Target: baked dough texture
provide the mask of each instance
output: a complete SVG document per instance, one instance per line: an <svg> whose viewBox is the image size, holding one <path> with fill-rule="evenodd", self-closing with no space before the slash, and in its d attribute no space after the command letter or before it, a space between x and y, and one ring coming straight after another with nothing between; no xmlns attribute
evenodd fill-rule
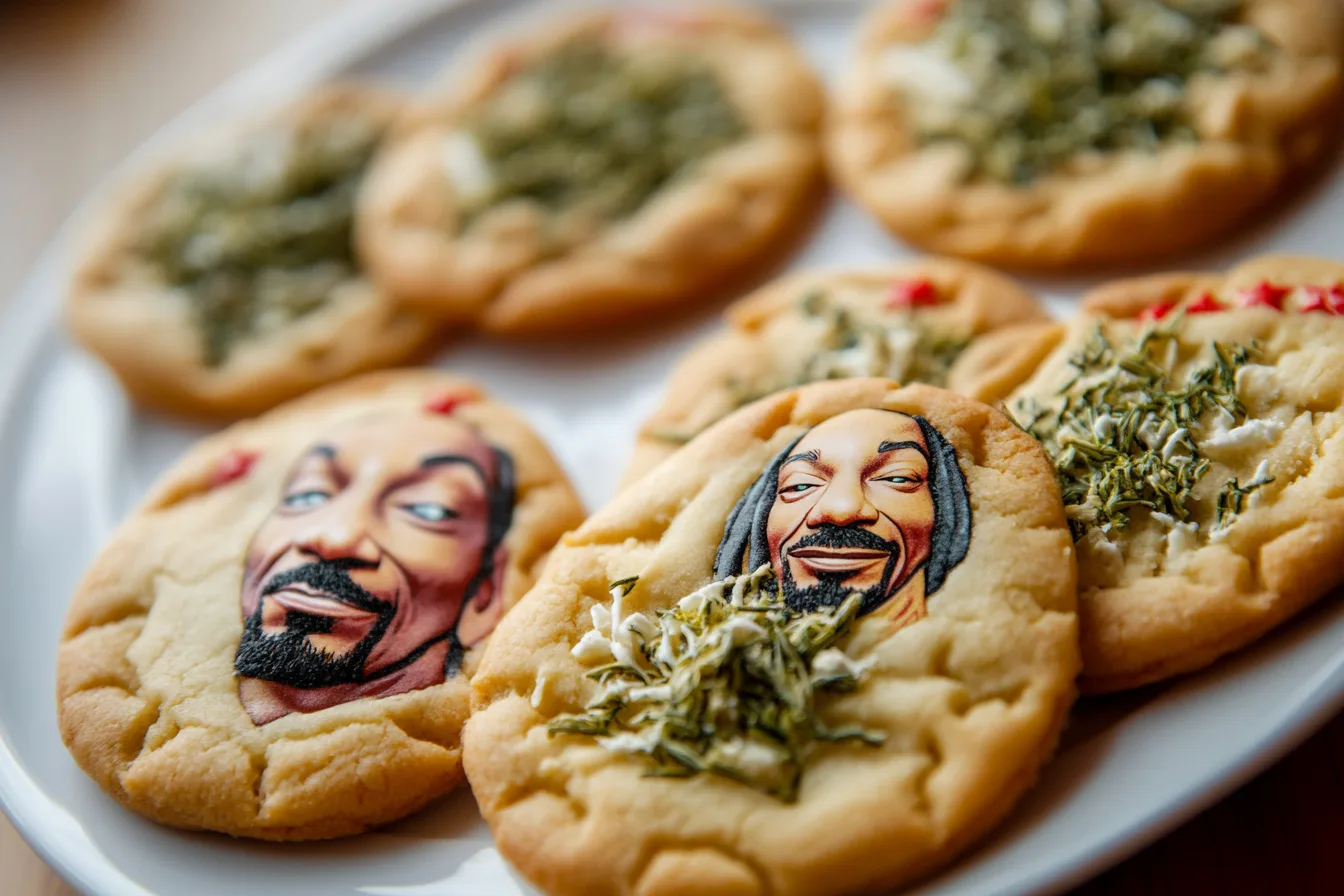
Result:
<svg viewBox="0 0 1344 896"><path fill-rule="evenodd" d="M1189 428L1194 442L1212 465L1193 490L1189 522L1198 528L1182 533L1144 508L1131 511L1128 528L1105 539L1093 529L1078 542L1079 603L1084 669L1080 687L1093 693L1123 690L1200 668L1248 644L1344 582L1344 499L1339 488L1344 479L1344 317L1344 265L1313 258L1273 256L1252 260L1224 274L1177 273L1123 280L1100 287L1084 298L1082 314L1068 325L1041 330L1034 351L1052 342L1057 346L1033 375L1019 357L1007 352L998 370L988 364L979 375L999 388L1018 379L1006 406L1021 419L1024 398L1048 403L1077 371L1067 361L1100 330L1116 346L1129 343L1148 326L1171 326L1179 339L1174 369L1180 374L1208 361L1211 341L1224 347L1256 345L1247 365L1236 374L1236 396L1246 407L1245 423L1231 428L1208 415ZM1273 478L1245 498L1244 506L1220 532L1216 522L1218 495L1232 476L1243 486L1263 477Z"/></svg>
<svg viewBox="0 0 1344 896"><path fill-rule="evenodd" d="M726 5L691 5L673 10L626 9L583 13L491 43L450 74L444 96L423 103L394 145L376 163L359 209L357 231L364 258L377 279L408 305L456 322L472 319L489 332L535 336L566 334L618 321L626 322L703 299L772 263L810 217L822 194L819 134L824 99L819 82L781 27L754 10ZM449 176L444 162L447 144L476 112L489 104L518 69L578 39L597 39L630 54L686 54L711 70L748 131L738 140L713 152L663 186L631 214L555 244L555 221L536 203L514 200L491 208L467 229L459 197L463 187Z"/></svg>
<svg viewBox="0 0 1344 896"><path fill-rule="evenodd" d="M129 809L162 824L272 840L295 840L346 836L409 814L461 783L460 734L469 706L468 680L480 650L468 649L460 673L436 685L393 695L356 699L314 712L295 712L263 725L253 724L240 701L234 659L243 631L239 599L248 544L280 496L282 482L303 451L326 432L369 415L416 414L428 399L463 402L450 413L512 456L516 481L514 516L504 542L508 556L501 597L507 609L531 586L555 540L584 517L579 501L543 442L517 415L486 397L471 383L443 372L406 370L374 373L312 393L255 420L243 422L196 444L157 484L113 536L74 592L59 653L57 709L62 738L78 763L108 794ZM256 457L243 476L224 483L219 477L242 452Z"/></svg>
<svg viewBox="0 0 1344 896"><path fill-rule="evenodd" d="M1263 66L1195 76L1189 81L1185 109L1199 141L1164 143L1157 150L1086 154L1023 186L978 177L966 179L970 151L950 142L921 146L912 130L911 113L891 79L889 49L924 42L956 0L896 0L874 8L863 25L853 61L836 90L828 114L825 142L830 172L844 190L898 236L927 250L1002 265L1036 268L1091 265L1169 255L1210 240L1248 218L1328 150L1344 119L1341 103L1341 68L1344 57L1344 12L1338 4L1307 0L1245 0L1239 22L1255 27L1273 47Z"/></svg>
<svg viewBox="0 0 1344 896"><path fill-rule="evenodd" d="M663 403L642 426L623 480L630 483L676 451L685 441L741 405L769 393L817 379L876 376L945 387L957 361L983 335L1005 327L1048 319L1035 298L1011 280L982 266L948 259L929 258L862 271L811 271L784 276L734 304L725 313L725 328L688 351L672 372ZM969 387L976 379L963 377Z"/></svg>
<svg viewBox="0 0 1344 896"><path fill-rule="evenodd" d="M107 364L136 402L172 413L205 418L234 418L255 414L320 385L360 372L407 362L426 353L434 343L438 325L432 318L404 309L361 275L336 284L323 307L235 344L224 363L208 367L188 298L167 285L138 249L143 228L175 179L202 166L241 164L245 155L271 144L280 152L291 135L311 131L343 116L359 116L389 125L405 106L400 96L364 87L341 85L321 88L266 117L218 128L121 187L98 213L81 250L66 307L66 320L73 335Z"/></svg>
<svg viewBox="0 0 1344 896"><path fill-rule="evenodd" d="M1078 665L1073 554L1054 477L1039 446L990 407L932 388L866 378L805 386L758 401L716 424L565 538L533 591L501 624L473 681L473 715L466 728L464 761L476 796L501 852L542 890L555 894L827 894L879 892L932 870L994 825L1032 783L1054 746L1073 696ZM874 661L858 690L817 706L828 724L858 724L887 734L882 747L828 743L811 755L796 803L786 803L726 778L705 774L679 779L648 777L642 761L603 749L587 736L547 734L548 721L584 706L596 685L570 651L586 630L592 606L610 604L609 583L638 574L625 611L653 614L710 582L725 519L772 458L811 427L860 407L922 415L951 444L968 487L971 512L970 550L927 602L927 617L899 629L878 613L859 618L845 649L854 659Z"/></svg>

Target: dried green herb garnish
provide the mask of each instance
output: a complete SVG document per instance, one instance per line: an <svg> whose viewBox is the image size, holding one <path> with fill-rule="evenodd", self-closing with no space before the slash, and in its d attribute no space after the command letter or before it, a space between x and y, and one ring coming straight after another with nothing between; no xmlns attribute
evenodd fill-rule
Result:
<svg viewBox="0 0 1344 896"><path fill-rule="evenodd" d="M579 210L597 220L615 220L633 213L666 184L710 154L741 139L747 128L724 92L714 72L692 54L660 52L619 53L597 39L577 39L566 44L514 75L466 127L488 167L487 187L471 197L462 210L469 222L488 208L513 199L524 199L555 211Z"/></svg>
<svg viewBox="0 0 1344 896"><path fill-rule="evenodd" d="M1240 22L1241 0L956 0L925 43L890 50L890 74L911 103L917 135L923 144L952 141L971 148L975 166L969 174L1022 185L1050 172L1082 151L1153 150L1165 142L1198 140L1189 118L1187 86L1193 76L1254 66L1271 48L1259 31Z"/></svg>
<svg viewBox="0 0 1344 896"><path fill-rule="evenodd" d="M856 377L877 377L943 386L954 363L969 343L969 339L948 330L926 324L909 312L889 311L884 316L863 317L832 301L823 291L815 290L800 297L798 308L803 316L817 321L821 328L817 336L819 349L800 361L794 373L762 381L731 378L725 383L733 408L739 408L780 391L820 381ZM649 432L651 437L676 444L687 442L699 433L674 430ZM901 315L899 325L892 326L891 314Z"/></svg>
<svg viewBox="0 0 1344 896"><path fill-rule="evenodd" d="M167 186L151 216L140 250L167 283L186 296L203 341L205 363L213 368L225 362L236 343L280 326L322 306L338 284L356 274L350 237L356 188L381 136L381 127L370 120L345 116L303 133L271 133L257 138L241 154L223 163L190 169L178 175Z"/></svg>
<svg viewBox="0 0 1344 896"><path fill-rule="evenodd" d="M1177 351L1176 320L1144 330L1131 347L1115 348L1098 326L1092 338L1067 361L1075 373L1047 407L1030 398L1018 400L1010 410L1018 425L1041 442L1054 461L1075 538L1081 538L1089 527L1120 530L1127 528L1132 510L1141 507L1183 523L1189 520L1192 490L1210 468L1190 432L1216 413L1228 415L1235 425L1246 420L1246 409L1237 396L1236 371L1248 361L1256 347L1210 344L1211 362L1192 369L1177 383L1171 371ZM1241 507L1237 498L1226 511L1233 514Z"/></svg>
<svg viewBox="0 0 1344 896"><path fill-rule="evenodd" d="M634 579L613 583L611 610L600 604L592 608L593 627L572 651L580 660L603 663L587 674L601 685L582 713L559 716L548 725L549 733L593 736L609 751L646 757L653 776L689 776L703 771L727 777L788 802L794 801L808 756L815 742L852 741L873 745L884 743L885 734L855 727L830 728L818 718L816 702L821 694L854 690L860 683L867 665L851 660L835 646L857 615L861 601L857 592L837 607L803 613L790 609L779 594L769 565L750 574L715 582L683 598L675 607L658 612L656 622L641 613L623 614L622 600L635 586Z"/></svg>
<svg viewBox="0 0 1344 896"><path fill-rule="evenodd" d="M1274 478L1268 474L1268 464L1263 460L1252 477L1245 485L1241 485L1236 477L1229 478L1216 498L1214 531L1220 531L1226 528L1243 509L1250 496L1264 486L1273 482Z"/></svg>

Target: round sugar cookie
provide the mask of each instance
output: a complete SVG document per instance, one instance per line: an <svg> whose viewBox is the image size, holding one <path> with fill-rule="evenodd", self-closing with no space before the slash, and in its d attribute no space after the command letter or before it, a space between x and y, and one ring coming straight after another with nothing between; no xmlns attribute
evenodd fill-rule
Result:
<svg viewBox="0 0 1344 896"><path fill-rule="evenodd" d="M662 405L642 426L624 480L632 482L707 427L735 409L771 393L815 381L851 377L881 377L944 387L959 358L981 335L1024 322L1047 319L1034 297L1003 275L974 264L930 257L870 271L815 271L783 277L731 306L725 314L726 328L695 346L674 368Z"/></svg>
<svg viewBox="0 0 1344 896"><path fill-rule="evenodd" d="M1254 640L1344 582L1344 496L1344 300L1344 264L1309 258L1265 257L1220 274L1171 274L1114 282L1089 294L1077 319L1046 336L1058 344L1037 371L1013 391L1006 408L1042 441L1060 469L1062 489L1078 549L1084 691L1123 690L1200 668ZM990 369L987 378L1011 379Z"/></svg>
<svg viewBox="0 0 1344 896"><path fill-rule="evenodd" d="M58 657L58 718L63 739L80 766L118 803L163 824L277 841L350 835L411 813L461 783L460 732L469 709L468 678L495 623L530 587L554 542L583 518L578 499L540 438L519 417L464 380L440 372L407 370L372 374L325 389L205 439L168 471L95 559L73 596Z"/></svg>
<svg viewBox="0 0 1344 896"><path fill-rule="evenodd" d="M760 400L716 424L565 538L527 599L502 621L473 681L473 713L464 735L466 772L501 853L544 891L554 894L854 894L884 891L937 867L994 825L1035 779L1054 746L1072 699L1078 660L1073 551L1053 473L1039 446L990 407L928 386L899 387L887 380L855 379L805 386Z"/></svg>
<svg viewBox="0 0 1344 896"><path fill-rule="evenodd" d="M543 336L633 319L694 302L774 260L806 222L821 192L820 122L824 96L813 74L782 28L755 10L731 6L691 4L675 8L611 8L572 15L495 42L452 74L443 97L429 101L375 167L356 222L361 248L376 278L412 306L456 321L474 318L489 332Z"/></svg>
<svg viewBox="0 0 1344 896"><path fill-rule="evenodd" d="M76 338L105 361L135 400L155 408L198 417L237 417L257 413L317 386L361 371L408 362L430 348L438 327L432 318L401 308L364 276L353 249L354 198L369 162L404 103L398 95L352 85L322 87L264 117L218 127L122 187L100 212L82 249L68 298L65 319Z"/></svg>
<svg viewBox="0 0 1344 896"><path fill-rule="evenodd" d="M893 233L928 250L999 264L1041 268L1153 258L1203 243L1243 222L1323 155L1340 131L1344 9L1318 0L1143 0L1139 2L1071 2L1067 0L887 0L866 18L851 65L834 94L826 130L828 162L834 178Z"/></svg>

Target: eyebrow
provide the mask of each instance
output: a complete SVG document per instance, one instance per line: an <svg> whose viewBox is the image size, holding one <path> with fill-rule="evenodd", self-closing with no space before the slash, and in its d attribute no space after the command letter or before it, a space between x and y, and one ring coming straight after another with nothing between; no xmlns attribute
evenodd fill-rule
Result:
<svg viewBox="0 0 1344 896"><path fill-rule="evenodd" d="M819 459L819 453L815 450L805 452L793 455L785 459L781 464L781 468L786 465L795 461L801 460L816 463Z"/></svg>
<svg viewBox="0 0 1344 896"><path fill-rule="evenodd" d="M419 465L421 469L428 469L440 466L459 464L465 465L473 469L481 479L484 484L489 485L489 479L483 467L474 459L465 455L447 453L429 455L423 458Z"/></svg>
<svg viewBox="0 0 1344 896"><path fill-rule="evenodd" d="M912 449L918 451L927 460L929 456L927 450L917 442L907 440L903 441L884 441L879 444L877 453L882 454L894 451L906 449Z"/></svg>

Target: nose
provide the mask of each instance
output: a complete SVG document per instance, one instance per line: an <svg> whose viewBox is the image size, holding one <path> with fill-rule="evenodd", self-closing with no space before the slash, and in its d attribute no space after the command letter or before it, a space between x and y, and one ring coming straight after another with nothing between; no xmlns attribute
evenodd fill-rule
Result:
<svg viewBox="0 0 1344 896"><path fill-rule="evenodd" d="M838 477L829 482L816 502L809 511L806 518L807 526L814 528L824 525L847 526L875 522L877 518L876 509L870 502L861 481L856 478Z"/></svg>
<svg viewBox="0 0 1344 896"><path fill-rule="evenodd" d="M350 559L376 566L381 558L381 550L377 543L369 534L367 526L361 521L348 516L332 514L313 522L296 540L296 546L302 551L323 560L333 560Z"/></svg>

